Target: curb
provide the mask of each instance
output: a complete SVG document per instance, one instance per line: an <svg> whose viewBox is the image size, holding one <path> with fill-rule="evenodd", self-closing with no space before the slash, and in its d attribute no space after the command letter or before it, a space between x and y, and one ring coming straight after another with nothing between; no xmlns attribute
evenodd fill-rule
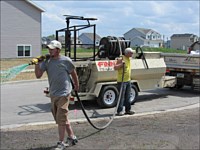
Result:
<svg viewBox="0 0 200 150"><path fill-rule="evenodd" d="M48 79L35 79L31 80L24 80L16 81L4 82L0 83L0 85L13 84L27 83L30 82L35 82L48 81Z"/></svg>
<svg viewBox="0 0 200 150"><path fill-rule="evenodd" d="M124 116L117 116L114 118L126 118L143 116L157 114L169 112L173 112L178 111L189 109L198 108L200 107L199 104L200 103L195 103L197 104L194 104L182 107L170 109L159 111L148 112L136 114L132 116L128 115ZM41 125L46 125L55 124L55 122L53 121L50 121L46 122L39 122L23 124L19 124L7 125L1 126L0 130L5 130L17 128L22 127L34 126ZM86 117L85 119L71 119L70 122L73 123L83 123L87 122L87 121ZM108 118L95 118L93 119L92 117L92 121L109 120Z"/></svg>

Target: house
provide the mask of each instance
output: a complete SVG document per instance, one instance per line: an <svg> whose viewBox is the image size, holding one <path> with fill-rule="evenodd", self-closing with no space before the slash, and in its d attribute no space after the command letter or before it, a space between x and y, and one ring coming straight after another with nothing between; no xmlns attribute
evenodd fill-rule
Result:
<svg viewBox="0 0 200 150"><path fill-rule="evenodd" d="M59 36L58 37L58 41L60 41L64 49L66 43L65 40L65 36L63 35ZM74 36L73 38L72 36L70 41L71 47L74 47ZM77 43L76 47L80 47L81 46L77 44L81 44L80 40L77 38L76 39L76 45Z"/></svg>
<svg viewBox="0 0 200 150"><path fill-rule="evenodd" d="M10 1L2 0L4 1L0 1L1 7L1 47L0 45L1 51L1 58L16 58L33 57L37 56L41 54L41 13L45 11L41 8L37 6L32 2L28 0L22 0Z"/></svg>
<svg viewBox="0 0 200 150"><path fill-rule="evenodd" d="M42 43L42 48L46 48L47 46L51 41L48 37L42 37L41 41Z"/></svg>
<svg viewBox="0 0 200 150"><path fill-rule="evenodd" d="M170 47L173 49L184 50L188 50L188 49L191 45L192 44L197 41L198 41L198 36L193 34L186 33L184 34L173 34L171 37L171 43Z"/></svg>
<svg viewBox="0 0 200 150"><path fill-rule="evenodd" d="M76 39L76 45L77 49L79 47L81 47L82 42L80 41L78 37ZM74 39L75 41L74 37L71 37L71 46L74 47L75 42Z"/></svg>
<svg viewBox="0 0 200 150"><path fill-rule="evenodd" d="M161 38L161 34L160 34L157 32L151 29L141 28L133 28L124 34L124 38L127 40L130 40L131 44L130 46L132 47L139 46L157 47L162 47L163 45L163 40Z"/></svg>
<svg viewBox="0 0 200 150"><path fill-rule="evenodd" d="M92 45L94 41L94 34L92 33L82 33L78 38L83 45L81 46L84 48L88 48L92 47ZM99 41L100 43L101 37L100 36L96 34L95 37L96 37L95 42L95 46L99 46Z"/></svg>

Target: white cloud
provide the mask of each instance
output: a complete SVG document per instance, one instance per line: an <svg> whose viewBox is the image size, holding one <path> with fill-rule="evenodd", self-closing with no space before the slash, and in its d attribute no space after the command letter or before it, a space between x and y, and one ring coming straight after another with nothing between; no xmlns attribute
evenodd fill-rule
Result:
<svg viewBox="0 0 200 150"><path fill-rule="evenodd" d="M97 34L104 36L112 35L121 36L126 32L134 27L151 28L165 35L169 36L176 33L188 33L199 34L199 1L35 1L35 3L43 7L46 11L43 15L43 22L42 26L43 34L47 35L50 33L55 33L55 30L67 27L66 26L65 19L64 15L74 15L88 17L94 17L98 19L98 20L90 23L96 23ZM80 22L71 21L71 26L74 23L82 24L84 22Z"/></svg>
<svg viewBox="0 0 200 150"><path fill-rule="evenodd" d="M44 17L48 18L48 20L51 20L53 22L60 23L64 24L65 23L63 19L64 18L62 18L59 16L55 14L53 14L47 13L49 14L44 14Z"/></svg>

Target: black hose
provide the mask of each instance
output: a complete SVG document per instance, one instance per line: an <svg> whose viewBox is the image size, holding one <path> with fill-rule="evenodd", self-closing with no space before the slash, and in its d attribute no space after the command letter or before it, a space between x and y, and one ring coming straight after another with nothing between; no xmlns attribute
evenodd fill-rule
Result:
<svg viewBox="0 0 200 150"><path fill-rule="evenodd" d="M101 127L99 127L93 124L88 116L82 103L79 96L77 91L74 91L79 103L80 103L81 107L82 110L87 120L93 128L97 129L98 130L102 130L108 127L112 122L114 118L117 111L117 109L119 105L123 89L124 79L124 62L123 64L123 70L122 79L122 83L120 89L120 91L117 104L115 108L115 110L112 117L109 122L105 125ZM72 79L70 78L73 89L74 89L74 85Z"/></svg>
<svg viewBox="0 0 200 150"><path fill-rule="evenodd" d="M141 59L141 57L143 61L144 61L147 68L148 69L149 69L146 59L143 52L142 48L138 46L136 49L136 54L138 54L140 55L136 56L137 59ZM139 49L141 53L139 54Z"/></svg>

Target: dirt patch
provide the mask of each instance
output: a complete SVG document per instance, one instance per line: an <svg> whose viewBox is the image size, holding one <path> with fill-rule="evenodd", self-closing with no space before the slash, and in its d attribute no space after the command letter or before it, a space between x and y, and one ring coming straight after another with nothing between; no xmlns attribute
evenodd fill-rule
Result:
<svg viewBox="0 0 200 150"><path fill-rule="evenodd" d="M86 122L78 124L79 123L72 123L72 126L79 140L78 144L72 147L68 147L67 149L124 149L130 150L131 149L199 149L199 126L200 128L199 119L199 108L195 108L197 109L192 109L175 112L171 112L151 115L143 116L120 117L115 119L111 125L107 128L105 130L99 131L93 128ZM45 125L21 127L17 128L14 130L1 130L1 149L22 149L45 150L54 149L56 143L58 138L57 132L57 128L55 124ZM105 121L99 121L98 124L105 124Z"/></svg>

